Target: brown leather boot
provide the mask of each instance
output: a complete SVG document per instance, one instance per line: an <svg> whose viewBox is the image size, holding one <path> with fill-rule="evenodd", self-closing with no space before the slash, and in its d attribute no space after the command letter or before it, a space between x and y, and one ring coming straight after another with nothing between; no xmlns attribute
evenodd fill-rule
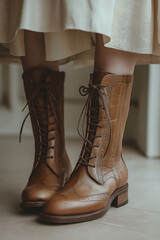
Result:
<svg viewBox="0 0 160 240"><path fill-rule="evenodd" d="M26 187L25 188L22 193L22 200L21 207L42 207L48 199L59 190L69 178L71 171L71 165L65 150L64 133L64 81L65 73L61 72L51 71L50 69L42 68L34 68L29 70L22 75L24 82L24 86L27 100L27 104L29 108L29 113L26 117L30 115L35 142L35 158L33 168ZM21 132L26 119L25 119L22 125Z"/></svg>
<svg viewBox="0 0 160 240"><path fill-rule="evenodd" d="M49 200L45 206L43 211L40 216L43 221L54 223L66 223L79 222L91 220L98 218L104 215L111 205L118 207L122 206L128 202L128 183L127 185L128 173L127 168L121 156L122 152L122 140L127 117L128 113L133 79L133 75L114 75L96 71L92 76L88 87L81 87L80 91L82 95L89 95L83 111L85 113L87 113L87 126L82 149L79 159L70 179L64 188Z"/></svg>

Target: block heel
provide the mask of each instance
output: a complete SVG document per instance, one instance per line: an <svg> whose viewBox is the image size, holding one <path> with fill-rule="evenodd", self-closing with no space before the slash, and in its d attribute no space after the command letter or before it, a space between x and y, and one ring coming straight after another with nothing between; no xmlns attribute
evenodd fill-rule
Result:
<svg viewBox="0 0 160 240"><path fill-rule="evenodd" d="M128 203L128 184L127 184L124 189L122 189L114 199L115 200L113 200L111 205L117 208L122 206Z"/></svg>

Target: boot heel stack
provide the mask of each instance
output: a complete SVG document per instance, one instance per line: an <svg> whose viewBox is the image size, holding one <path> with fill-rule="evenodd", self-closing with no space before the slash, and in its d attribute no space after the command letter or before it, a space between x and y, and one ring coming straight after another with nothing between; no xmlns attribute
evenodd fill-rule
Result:
<svg viewBox="0 0 160 240"><path fill-rule="evenodd" d="M115 200L113 200L111 205L117 208L118 208L128 203L128 188L124 191L123 189L123 192L119 193L114 199Z"/></svg>

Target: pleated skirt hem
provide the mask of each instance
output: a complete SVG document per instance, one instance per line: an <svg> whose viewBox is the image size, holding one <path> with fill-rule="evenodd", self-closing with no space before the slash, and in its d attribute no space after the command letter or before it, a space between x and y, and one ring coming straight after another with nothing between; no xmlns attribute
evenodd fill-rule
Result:
<svg viewBox="0 0 160 240"><path fill-rule="evenodd" d="M2 51L4 57L4 53L18 57L25 55L24 36L24 30L36 31L44 33L45 51L47 61L58 61L60 65L73 61L75 66L87 66L93 64L95 46L96 42L95 33L103 34L103 42L105 47L113 48L119 50L136 53L137 55L137 64L143 64L160 63L160 18L159 14L160 10L159 2L156 0L117 0L101 0L98 5L96 0L85 0L81 1L69 0L65 0L61 1L57 0L33 0L18 0L12 1L0 0L0 14L1 18L0 25L0 43L7 49Z"/></svg>

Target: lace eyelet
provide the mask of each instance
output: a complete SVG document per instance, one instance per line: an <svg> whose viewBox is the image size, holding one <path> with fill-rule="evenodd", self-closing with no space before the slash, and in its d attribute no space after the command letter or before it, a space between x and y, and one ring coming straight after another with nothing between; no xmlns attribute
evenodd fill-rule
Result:
<svg viewBox="0 0 160 240"><path fill-rule="evenodd" d="M93 147L99 148L101 146L99 145L94 145Z"/></svg>

